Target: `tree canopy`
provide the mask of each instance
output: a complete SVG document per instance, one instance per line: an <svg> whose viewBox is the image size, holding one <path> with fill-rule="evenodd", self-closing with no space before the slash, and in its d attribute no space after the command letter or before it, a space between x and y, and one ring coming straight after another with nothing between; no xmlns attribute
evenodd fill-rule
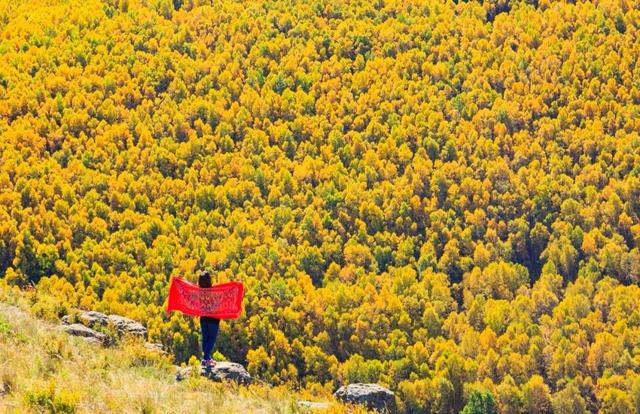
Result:
<svg viewBox="0 0 640 414"><path fill-rule="evenodd" d="M488 406L505 413L591 412L624 413L640 410L640 68L640 9L631 1L566 2L502 0L447 2L423 0L331 1L129 0L19 0L0 3L0 283L34 288L49 297L35 305L41 312L64 313L73 307L122 314L146 323L151 341L163 343L181 362L198 352L198 327L191 318L163 312L170 277L209 268L217 281L242 280L246 287L243 318L222 324L218 348L227 358L246 363L251 373L271 382L327 390L348 381L378 382L394 389L403 411L436 413L485 412Z"/></svg>

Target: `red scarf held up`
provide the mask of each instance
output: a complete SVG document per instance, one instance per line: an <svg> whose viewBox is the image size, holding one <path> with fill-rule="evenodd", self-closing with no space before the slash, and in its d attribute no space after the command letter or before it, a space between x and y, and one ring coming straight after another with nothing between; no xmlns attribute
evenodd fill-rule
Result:
<svg viewBox="0 0 640 414"><path fill-rule="evenodd" d="M167 307L167 313L174 311L179 311L187 315L210 317L221 319L234 319L240 317L242 310L243 284L240 282L229 282L216 285L210 288L202 288L179 277L173 277L170 285L168 302Z"/></svg>

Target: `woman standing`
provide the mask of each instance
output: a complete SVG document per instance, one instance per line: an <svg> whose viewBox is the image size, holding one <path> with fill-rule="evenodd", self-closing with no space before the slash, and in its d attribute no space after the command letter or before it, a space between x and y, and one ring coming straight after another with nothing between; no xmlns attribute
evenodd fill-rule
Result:
<svg viewBox="0 0 640 414"><path fill-rule="evenodd" d="M220 323L219 319L208 317L200 317L203 357L202 362L202 366L210 368L215 366L215 362L211 358L213 349L215 345ZM211 276L209 272L205 270L200 272L198 280L198 286L201 288L208 288L212 287Z"/></svg>

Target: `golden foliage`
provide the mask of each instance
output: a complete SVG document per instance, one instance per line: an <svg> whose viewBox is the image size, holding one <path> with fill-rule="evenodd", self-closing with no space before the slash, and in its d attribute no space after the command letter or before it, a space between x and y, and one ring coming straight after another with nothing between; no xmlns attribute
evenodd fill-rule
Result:
<svg viewBox="0 0 640 414"><path fill-rule="evenodd" d="M152 341L164 343L182 362L198 351L198 330L192 319L163 313L169 277L208 267L222 280L241 280L247 285L243 318L222 324L219 350L269 381L330 388L347 381L375 381L394 388L404 411L459 412L476 387L492 392L502 412L586 409L614 412L640 406L638 389L640 309L640 75L638 71L640 10L629 1L565 2L510 0L473 2L399 1L240 2L199 0L7 1L0 6L0 274L8 284L35 287L53 298L36 302L38 313L58 315L76 306L126 315L146 323Z"/></svg>

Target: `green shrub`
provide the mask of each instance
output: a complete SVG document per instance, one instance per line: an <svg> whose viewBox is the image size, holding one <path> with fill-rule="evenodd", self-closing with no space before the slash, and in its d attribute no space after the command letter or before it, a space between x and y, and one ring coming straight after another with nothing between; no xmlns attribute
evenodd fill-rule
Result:
<svg viewBox="0 0 640 414"><path fill-rule="evenodd" d="M34 386L26 392L25 396L26 404L30 407L38 411L45 411L54 414L75 413L79 397L76 393L65 390L57 391L53 382Z"/></svg>
<svg viewBox="0 0 640 414"><path fill-rule="evenodd" d="M45 337L42 346L42 347L50 358L58 360L66 359L70 359L73 354L71 347L69 345L67 338L57 335Z"/></svg>
<svg viewBox="0 0 640 414"><path fill-rule="evenodd" d="M0 317L0 335L4 335L3 336L11 334L13 331L13 330L10 324L6 321Z"/></svg>

